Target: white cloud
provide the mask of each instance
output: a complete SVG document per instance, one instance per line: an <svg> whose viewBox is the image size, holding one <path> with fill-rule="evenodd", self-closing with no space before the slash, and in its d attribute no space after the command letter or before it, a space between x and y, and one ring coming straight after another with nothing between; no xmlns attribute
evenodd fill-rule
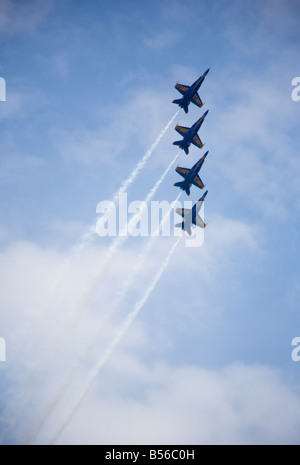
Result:
<svg viewBox="0 0 300 465"><path fill-rule="evenodd" d="M255 365L235 364L220 370L211 370L198 367L173 367L160 363L145 373L144 366L139 366L142 374L135 383L133 379L126 390L126 383L131 381L122 377L110 393L105 382L105 389L101 386L103 379L99 379L98 385L61 438L59 443L66 444L234 444L299 444L300 408L300 396L289 385L284 382L280 374L274 370L265 366ZM139 397L135 394L137 389L141 391ZM135 395L130 395L130 390L134 391Z"/></svg>
<svg viewBox="0 0 300 465"><path fill-rule="evenodd" d="M249 267L252 259L255 264L261 259L263 255L262 246L263 236L262 232L257 225L244 222L238 219L231 219L219 214L213 214L206 210L206 215L205 219L208 223L205 233L203 246L199 249L186 249L182 243L179 249L180 259L178 263L179 266L196 273L199 278L204 279L206 283L215 286L218 279L224 272L228 274L232 270L240 263L245 269L245 256ZM199 268L199 255L201 258L201 265Z"/></svg>
<svg viewBox="0 0 300 465"><path fill-rule="evenodd" d="M147 259L123 304L113 316L109 314L118 289L130 272L136 261L138 249L135 244L120 250L106 268L104 274L95 279L104 256L104 248L92 247L86 250L80 257L71 259L52 249L44 249L32 243L11 244L1 255L2 270L0 278L1 294L0 304L4 311L5 318L1 326L8 343L8 352L14 361L22 360L23 370L29 373L28 381L34 373L40 381L36 388L24 385L14 401L16 407L20 402L19 395L27 389L34 394L37 412L42 411L51 400L67 376L74 361L78 360L101 328L105 328L105 332L100 332L98 351L93 351L87 355L80 370L84 372L91 367L110 341L120 323L135 302L140 297L148 282L166 254L167 241L161 241ZM253 229L240 222L217 217L215 221L219 226L208 244L208 250L204 247L202 251L202 268L213 282L220 271L220 260L226 268L226 261L238 242L240 248L253 251L257 247ZM184 248L172 262L173 272L181 275L183 266L189 266L193 259L197 268L195 254L190 254L188 258ZM79 382L75 380L74 387L80 388L85 377L80 376ZM56 352L59 356L54 365L49 363ZM158 337L164 352L166 335L163 339ZM144 337L135 346L137 351L145 341ZM145 378L151 384L152 375L148 373ZM19 386L18 376L15 372L15 386ZM147 367L137 376L142 379ZM129 364L137 369L137 361ZM37 420L33 409L33 424ZM169 338L168 346L174 342Z"/></svg>

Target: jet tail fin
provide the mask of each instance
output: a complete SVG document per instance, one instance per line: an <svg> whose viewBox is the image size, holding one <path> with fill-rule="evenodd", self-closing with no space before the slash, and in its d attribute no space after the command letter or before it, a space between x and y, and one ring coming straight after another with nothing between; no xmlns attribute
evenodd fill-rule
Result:
<svg viewBox="0 0 300 465"><path fill-rule="evenodd" d="M177 141L173 142L173 145L176 145L180 147L181 149L182 147L182 141Z"/></svg>
<svg viewBox="0 0 300 465"><path fill-rule="evenodd" d="M172 103L177 104L180 106L182 105L182 100L184 99L175 99L177 100L173 100Z"/></svg>
<svg viewBox="0 0 300 465"><path fill-rule="evenodd" d="M173 100L172 103L179 105L180 107L184 109L185 113L188 113L188 105L185 103L184 103L183 99L175 99L177 100Z"/></svg>
<svg viewBox="0 0 300 465"><path fill-rule="evenodd" d="M189 149L187 145L184 141L185 140L179 140L181 141L177 141L173 142L173 145L177 145L178 146L182 149L183 149L188 156L189 152Z"/></svg>
<svg viewBox="0 0 300 465"><path fill-rule="evenodd" d="M184 191L185 191L188 196L190 196L190 189L188 185L183 181L179 182L178 182L174 184L174 186L179 187Z"/></svg>
<svg viewBox="0 0 300 465"><path fill-rule="evenodd" d="M190 235L192 235L191 227L190 226L186 227L184 223L185 222L182 222L177 224L174 226L182 229L182 230L187 232Z"/></svg>

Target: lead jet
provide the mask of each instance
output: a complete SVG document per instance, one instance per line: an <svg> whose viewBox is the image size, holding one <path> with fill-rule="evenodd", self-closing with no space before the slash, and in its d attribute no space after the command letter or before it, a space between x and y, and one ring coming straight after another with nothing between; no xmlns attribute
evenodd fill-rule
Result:
<svg viewBox="0 0 300 465"><path fill-rule="evenodd" d="M208 154L208 150L201 159L190 169L177 166L175 171L181 175L184 179L184 181L178 182L173 185L179 187L184 191L185 191L188 196L190 196L190 189L193 184L201 189L203 189L205 186L198 174Z"/></svg>
<svg viewBox="0 0 300 465"><path fill-rule="evenodd" d="M184 150L187 155L189 154L189 146L192 144L201 149L204 145L200 139L197 133L202 125L207 114L209 110L207 110L199 120L190 128L185 127L177 125L175 128L176 131L183 136L183 140L173 142L174 145L178 145L180 148Z"/></svg>
<svg viewBox="0 0 300 465"><path fill-rule="evenodd" d="M176 209L176 213L177 213L183 217L185 219L180 223L176 224L175 227L179 227L190 235L192 234L191 227L192 229L192 225L194 225L198 226L203 229L207 226L206 225L199 215L201 208L208 191L207 190L204 194L192 208L193 209L184 209L178 208Z"/></svg>
<svg viewBox="0 0 300 465"><path fill-rule="evenodd" d="M177 104L184 109L185 113L188 113L188 107L191 102L200 108L204 105L198 93L198 91L204 80L209 71L209 68L202 76L190 86L183 85L178 83L174 87L184 96L180 99L174 100L171 102Z"/></svg>

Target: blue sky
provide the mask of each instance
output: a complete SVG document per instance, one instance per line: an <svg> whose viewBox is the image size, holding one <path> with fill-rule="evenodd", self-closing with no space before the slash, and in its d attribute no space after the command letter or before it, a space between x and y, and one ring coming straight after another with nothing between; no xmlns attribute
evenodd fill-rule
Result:
<svg viewBox="0 0 300 465"><path fill-rule="evenodd" d="M278 443L299 444L300 410L299 365L291 359L293 337L299 337L300 257L299 228L300 218L299 103L292 100L292 79L299 75L299 30L300 8L296 1L190 1L187 6L178 1L26 1L0 1L0 74L7 82L6 102L0 102L1 140L0 163L0 301L1 305L0 336L7 340L7 362L0 365L1 405L0 437L3 444L49 443L61 426L66 423L56 442L62 444L225 444ZM210 151L200 174L209 192L205 204L205 241L201 248L187 248L181 240L166 270L141 311L87 391L70 421L65 421L80 398L96 364L145 290L174 243L174 238L160 238L116 312L112 312L114 299L147 243L147 238L129 238L100 273L103 257L113 240L97 238L77 257L72 251L95 220L98 201L110 200L177 111L171 100L180 97L174 88L177 81L187 85L195 81L207 68L211 68L200 90L204 108L190 107L188 115L180 111L128 192L128 201L143 200L176 154L174 125L191 126L206 109L210 110L199 134L206 146L201 151L192 146L189 157L182 152L177 162L190 168L208 149ZM153 199L173 201L179 193L172 185L179 179L172 169ZM201 191L193 190L191 197L196 202ZM77 369L72 378L67 376L75 365ZM96 336L96 342L88 352L89 344Z"/></svg>

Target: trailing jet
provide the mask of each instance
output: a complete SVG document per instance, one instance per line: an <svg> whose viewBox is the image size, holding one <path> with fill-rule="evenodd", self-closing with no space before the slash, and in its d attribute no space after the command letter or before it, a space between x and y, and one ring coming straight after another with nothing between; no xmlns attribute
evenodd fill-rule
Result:
<svg viewBox="0 0 300 465"><path fill-rule="evenodd" d="M175 171L181 175L184 179L184 181L178 182L173 185L179 187L184 191L185 191L188 196L190 195L190 189L193 184L201 189L203 189L205 186L198 174L208 154L208 150L203 157L190 169L184 168L177 166Z"/></svg>
<svg viewBox="0 0 300 465"><path fill-rule="evenodd" d="M199 120L190 128L185 127L177 125L175 128L176 131L183 136L183 140L173 142L174 145L178 145L180 148L184 150L187 155L189 154L189 147L192 143L193 144L199 148L201 149L204 145L199 138L197 133L202 125L205 118L209 110L207 110Z"/></svg>
<svg viewBox="0 0 300 465"><path fill-rule="evenodd" d="M193 224L203 229L207 226L206 225L199 215L201 208L208 191L206 191L202 197L199 200L192 208L193 209L185 209L177 208L175 212L179 214L184 218L182 222L175 225L177 227L179 227L190 235L192 234L191 228Z"/></svg>
<svg viewBox="0 0 300 465"><path fill-rule="evenodd" d="M184 96L180 99L174 100L171 102L177 104L184 109L185 113L188 113L188 106L191 102L200 108L204 105L198 93L198 91L204 80L209 71L209 68L198 80L193 83L190 87L188 86L177 83L174 87Z"/></svg>

